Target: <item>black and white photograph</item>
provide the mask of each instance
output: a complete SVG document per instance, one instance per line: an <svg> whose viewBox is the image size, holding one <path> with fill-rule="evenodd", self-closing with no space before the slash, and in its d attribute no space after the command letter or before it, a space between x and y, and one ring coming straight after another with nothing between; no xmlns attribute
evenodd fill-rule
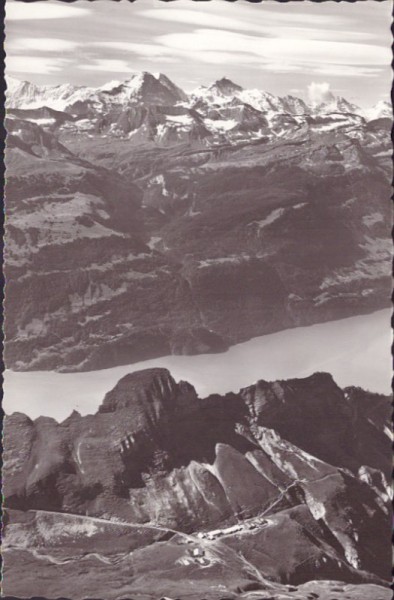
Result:
<svg viewBox="0 0 394 600"><path fill-rule="evenodd" d="M3 485L2 598L92 600L389 600L391 596L392 457L391 382L392 147L392 0L318 1L75 0L5 1L5 240Z"/></svg>

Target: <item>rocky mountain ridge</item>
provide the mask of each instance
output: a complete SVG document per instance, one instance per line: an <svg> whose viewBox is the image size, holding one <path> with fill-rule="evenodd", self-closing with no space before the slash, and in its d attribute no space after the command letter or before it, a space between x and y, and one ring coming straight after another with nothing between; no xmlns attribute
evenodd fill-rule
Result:
<svg viewBox="0 0 394 600"><path fill-rule="evenodd" d="M190 383L176 383L166 369L151 369L126 375L105 397L97 413L83 417L75 412L61 424L44 416L33 421L18 412L7 416L5 423L4 489L6 515L5 544L8 593L23 589L13 570L15 556L45 573L47 562L61 565L45 596L67 595L64 578L68 568L75 568L75 560L66 556L85 557L91 574L104 567L111 583L105 583L100 576L89 592L108 597L123 597L138 597L143 589L149 598L159 598L156 590L184 598L238 598L238 593L259 589L262 598L284 598L288 590L280 586L301 587L312 580L320 580L322 590L326 580L347 582L336 585L376 585L376 599L385 597L381 586L390 574L390 487L389 433L390 399L355 388L340 389L329 375L321 372L305 379L271 382L261 381L237 393L199 399ZM86 598L84 579L84 584L72 597Z"/></svg>
<svg viewBox="0 0 394 600"><path fill-rule="evenodd" d="M144 72L135 74L124 82L114 81L97 88L91 88L66 84L55 86L41 86L8 78L7 104L11 115L15 109L37 123L60 131L65 136L78 134L84 136L99 134L125 138L137 144L148 141L163 145L189 141L198 142L204 146L231 140L273 139L281 135L298 134L300 128L308 126L308 118L327 116L327 123L315 123L319 130L343 128L382 118L391 118L392 112L389 103L382 101L369 110L364 110L340 97L330 94L325 101L317 105L308 105L299 98L289 95L282 98L257 89L247 90L224 77L208 87L202 86L187 95L164 75ZM59 115L41 116L42 108L56 110Z"/></svg>
<svg viewBox="0 0 394 600"><path fill-rule="evenodd" d="M203 99L214 104L223 103L237 98L259 110L274 110L296 114L307 114L326 112L340 112L358 114L366 118L371 114L377 115L373 118L388 117L392 115L389 101L379 101L374 107L363 109L330 92L322 103L307 103L301 99L291 95L280 97L258 89L246 89L224 77L208 86L201 86L187 94L162 73L139 72L124 81L111 81L97 88L67 84L41 86L7 76L6 80L7 86L7 104L12 108L28 109L42 106L78 114L78 106L88 100L98 108L98 103L101 109L113 105L129 103L146 103L167 105L184 103L190 105Z"/></svg>
<svg viewBox="0 0 394 600"><path fill-rule="evenodd" d="M10 369L92 370L166 355L219 352L240 341L282 329L366 313L388 306L391 287L391 161L390 118L368 120L356 113L314 111L292 96L279 99L263 92L250 92L225 79L188 97L164 76L144 73L122 83L113 82L97 90L66 85L44 88L15 82L9 86L7 115L6 188L7 216L6 251L7 288L6 363ZM334 109L350 110L347 103L337 101Z"/></svg>

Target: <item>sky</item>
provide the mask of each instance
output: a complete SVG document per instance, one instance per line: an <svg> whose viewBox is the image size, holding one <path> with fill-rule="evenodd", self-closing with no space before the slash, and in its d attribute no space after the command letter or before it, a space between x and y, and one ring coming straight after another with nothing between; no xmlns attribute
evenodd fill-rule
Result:
<svg viewBox="0 0 394 600"><path fill-rule="evenodd" d="M255 4L240 0L233 2L214 0L208 2L145 0L113 2L109 0L80 1L70 4L49 0L28 3L6 0L6 74L41 85L68 83L97 87L111 80L125 80L138 71L162 72L183 89L189 91L201 85L208 85L224 76L247 88L258 88L277 95L291 94L315 100L330 91L362 106L370 106L381 100L389 100L392 76L391 63L391 1L359 0L355 3L327 1L321 4L309 1L280 3L270 0Z"/></svg>

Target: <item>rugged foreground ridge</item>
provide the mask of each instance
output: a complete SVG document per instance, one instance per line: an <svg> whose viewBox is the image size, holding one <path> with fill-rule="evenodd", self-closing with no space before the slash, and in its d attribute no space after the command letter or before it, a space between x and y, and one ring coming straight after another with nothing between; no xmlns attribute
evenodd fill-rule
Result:
<svg viewBox="0 0 394 600"><path fill-rule="evenodd" d="M41 88L25 82L8 82L6 127L8 132L7 144L6 337L5 360L9 369L92 370L173 354L193 354L222 351L238 342L283 329L367 313L388 306L391 287L391 109L383 104L368 115L342 98L333 97L323 105L311 107L295 97L279 98L260 90L245 90L225 78L187 95L163 75L144 73L95 89L67 85Z"/></svg>
<svg viewBox="0 0 394 600"><path fill-rule="evenodd" d="M61 424L44 416L33 421L18 412L5 418L5 593L20 596L42 595L47 597L159 599L162 595L185 599L256 598L251 591L259 590L258 598L340 599L377 600L388 598L383 581L389 579L391 562L389 493L390 461L390 399L355 388L340 389L329 374L319 373L305 379L271 382L261 381L236 393L199 399L193 387L185 382L176 383L166 369L151 369L126 375L107 395L96 414L83 417L75 412Z"/></svg>

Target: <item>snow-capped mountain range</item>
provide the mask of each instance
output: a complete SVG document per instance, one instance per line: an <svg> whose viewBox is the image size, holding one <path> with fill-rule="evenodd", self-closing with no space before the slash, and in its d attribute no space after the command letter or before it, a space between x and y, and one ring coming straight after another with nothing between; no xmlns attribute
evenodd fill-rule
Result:
<svg viewBox="0 0 394 600"><path fill-rule="evenodd" d="M178 88L163 74L153 75L149 73L140 73L123 82L115 81L109 82L98 88L94 88L64 84L56 86L38 86L26 81L20 81L11 77L7 78L7 103L16 108L37 108L43 106L62 111L70 110L79 103L88 103L99 108L109 107L123 103L132 103L138 101L168 104L175 103L182 99L186 99L186 95ZM78 111L78 106L73 109Z"/></svg>
<svg viewBox="0 0 394 600"><path fill-rule="evenodd" d="M76 104L87 102L108 108L121 104L144 102L154 104L177 104L192 107L200 101L217 105L228 105L231 101L238 100L262 112L286 112L296 115L305 114L338 112L358 114L368 119L392 116L392 110L389 101L381 101L369 109L363 109L341 97L330 93L325 102L318 104L308 104L301 99L291 95L280 97L258 89L245 89L225 77L209 86L200 86L188 95L174 84L162 73L153 74L146 72L136 74L124 81L111 81L97 88L64 84L53 86L39 86L29 82L7 77L7 104L14 108L37 108L45 106L56 110L78 112Z"/></svg>
<svg viewBox="0 0 394 600"><path fill-rule="evenodd" d="M86 135L98 134L134 138L137 142L149 140L162 144L194 140L209 145L217 140L248 138L275 137L300 131L304 127L317 127L324 131L381 118L391 118L392 110L388 102L382 101L369 110L362 109L343 98L329 94L325 102L315 105L309 105L301 99L290 95L281 97L256 89L245 89L224 77L207 87L202 86L187 95L165 75L141 72L122 82L113 81L97 88L64 84L56 86L41 86L7 77L7 105L10 117L14 108L24 112L17 115L43 126L58 128L65 132ZM57 113L42 115L42 108L51 109Z"/></svg>

